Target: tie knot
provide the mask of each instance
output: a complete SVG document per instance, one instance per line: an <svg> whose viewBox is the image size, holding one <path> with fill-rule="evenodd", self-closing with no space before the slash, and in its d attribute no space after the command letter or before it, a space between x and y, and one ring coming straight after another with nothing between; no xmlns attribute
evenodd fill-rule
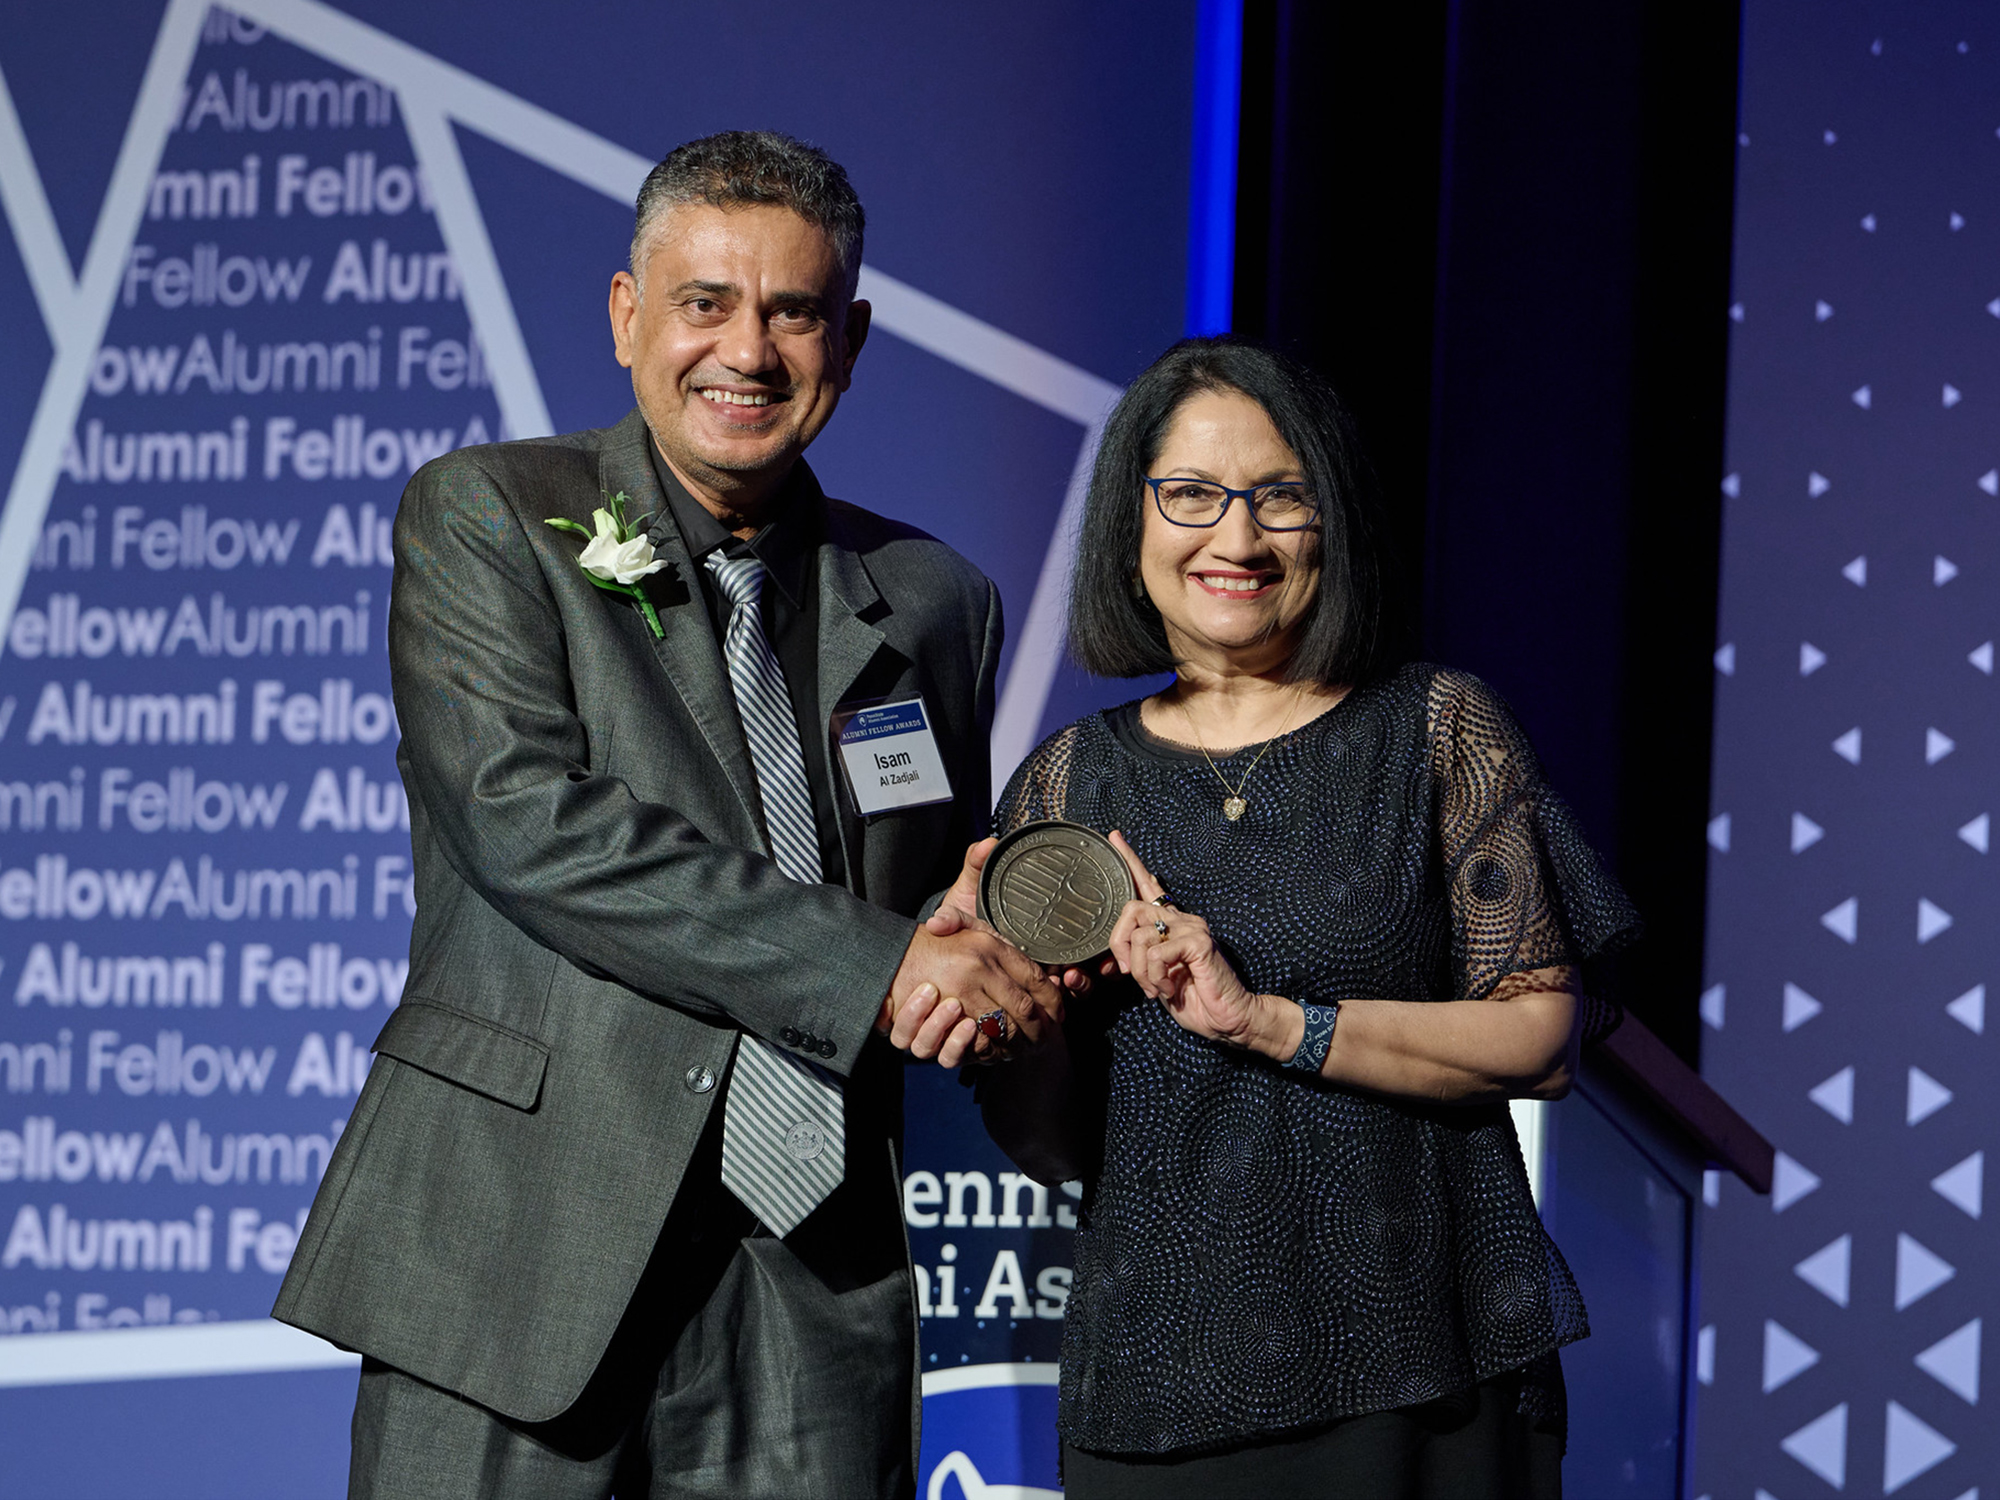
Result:
<svg viewBox="0 0 2000 1500"><path fill-rule="evenodd" d="M758 602L767 571L764 564L755 557L729 557L717 550L707 556L705 564L734 608L754 607Z"/></svg>

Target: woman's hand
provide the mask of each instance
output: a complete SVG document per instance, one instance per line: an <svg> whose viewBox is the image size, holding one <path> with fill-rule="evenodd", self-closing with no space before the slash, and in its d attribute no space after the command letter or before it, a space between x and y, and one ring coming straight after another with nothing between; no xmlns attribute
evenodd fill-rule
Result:
<svg viewBox="0 0 2000 1500"><path fill-rule="evenodd" d="M1206 921L1197 915L1154 903L1164 892L1119 831L1109 837L1130 870L1140 898L1125 906L1111 940L1111 952L1121 972L1131 975L1145 994L1161 1001L1176 1022L1193 1033L1231 1045L1278 1053L1286 1018L1279 1007L1293 1014L1291 1050L1297 1049L1297 1005L1249 991L1220 952Z"/></svg>

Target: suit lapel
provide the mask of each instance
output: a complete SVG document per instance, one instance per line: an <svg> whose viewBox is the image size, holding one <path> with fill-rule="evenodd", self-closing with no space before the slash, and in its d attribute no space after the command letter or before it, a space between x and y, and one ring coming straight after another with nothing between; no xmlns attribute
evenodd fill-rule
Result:
<svg viewBox="0 0 2000 1500"><path fill-rule="evenodd" d="M854 812L839 790L844 782L838 746L829 733L832 716L884 646L884 633L869 621L880 616L887 608L833 508L828 506L819 563L820 622L819 669L820 733L826 734L849 888L867 898L881 872L867 868L867 822Z"/></svg>
<svg viewBox="0 0 2000 1500"><path fill-rule="evenodd" d="M719 647L705 607L691 557L661 493L649 449L651 437L641 414L635 410L612 431L600 457L600 481L606 495L622 491L628 497L627 514L635 518L654 513L649 533L657 556L669 565L645 583L664 632L651 643L670 686L701 731L710 750L743 807L760 851L768 853L747 742L733 701Z"/></svg>
<svg viewBox="0 0 2000 1500"><path fill-rule="evenodd" d="M884 643L883 632L866 620L882 606L881 598L860 560L829 514L826 544L822 545L819 562L820 601L819 692L824 727Z"/></svg>

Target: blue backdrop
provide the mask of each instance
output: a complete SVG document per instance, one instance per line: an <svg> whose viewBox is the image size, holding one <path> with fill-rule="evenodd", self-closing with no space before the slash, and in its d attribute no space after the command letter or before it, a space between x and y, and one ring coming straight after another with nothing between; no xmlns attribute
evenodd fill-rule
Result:
<svg viewBox="0 0 2000 1500"><path fill-rule="evenodd" d="M2000 259L1996 78L2000 16L1976 3L1905 6L1748 0L1744 49L1719 650L1704 1072L1778 1147L1775 1190L1768 1200L1716 1179L1704 1232L1697 1494L1991 1496L2000 1467L2000 1437L1982 1409L1983 1325L2000 1267L1983 1212L1984 1151L1998 1124L1985 992L1999 954L1990 825L2000 734L1994 675L1996 578L2000 578Z"/></svg>
<svg viewBox="0 0 2000 1500"><path fill-rule="evenodd" d="M838 418L811 457L828 490L928 528L977 560L1002 586L1010 624L997 764L1107 692L1055 664L1061 519L1088 436L1120 384L1181 331L1187 291L1196 6L766 7L726 22L693 5L257 1L235 16L181 0L0 12L0 337L0 446L10 478L0 549L0 1419L10 1495L340 1494L352 1366L262 1320L407 963L408 845L383 651L388 521L413 466L460 443L614 422L631 403L603 321L608 276L623 263L638 176L673 143L720 128L767 125L819 142L846 164L870 212L867 283L878 329ZM1069 1202L1010 1173L950 1078L913 1071L907 1211L926 1304L927 1464L947 1496L992 1483L1054 1487L1052 1367L1067 1286Z"/></svg>

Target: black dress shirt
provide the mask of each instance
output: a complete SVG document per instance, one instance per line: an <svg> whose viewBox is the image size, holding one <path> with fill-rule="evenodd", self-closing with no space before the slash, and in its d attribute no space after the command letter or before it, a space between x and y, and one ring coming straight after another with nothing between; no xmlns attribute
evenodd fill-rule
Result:
<svg viewBox="0 0 2000 1500"><path fill-rule="evenodd" d="M755 556L767 568L766 584L761 596L764 629L782 668L799 736L811 796L824 882L839 885L846 881L840 834L838 793L832 778L829 722L821 716L818 701L819 548L823 529L823 494L804 460L797 461L779 496L773 519L748 540L738 538L685 489L654 445L651 449L654 467L670 513L694 561L696 579L719 643L724 637L731 606L705 563L708 554L719 549L728 557Z"/></svg>

